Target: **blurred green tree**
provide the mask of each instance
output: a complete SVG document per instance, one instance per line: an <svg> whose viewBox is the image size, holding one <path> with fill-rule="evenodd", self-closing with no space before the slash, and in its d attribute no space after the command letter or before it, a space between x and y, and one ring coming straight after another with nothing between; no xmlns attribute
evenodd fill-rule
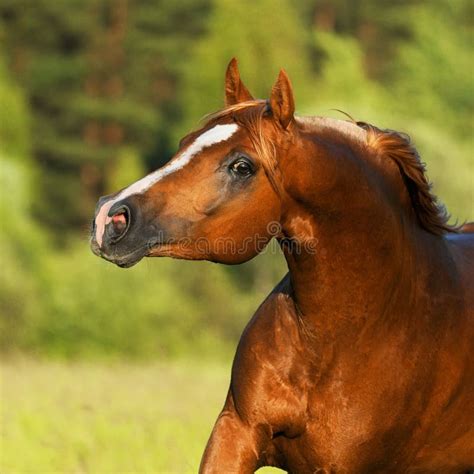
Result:
<svg viewBox="0 0 474 474"><path fill-rule="evenodd" d="M34 164L30 159L30 133L29 129L30 119L22 91L13 81L5 65L4 56L0 54L0 122L0 211L2 215L2 223L0 227L0 350L24 349L28 345L27 341L37 323L37 303L40 294L38 283L35 277L35 269L40 265L45 244L42 233L31 217L31 198L34 176Z"/></svg>
<svg viewBox="0 0 474 474"><path fill-rule="evenodd" d="M472 220L474 210L472 140L473 85L472 62L472 2L443 0L333 0L184 0L177 2L142 0L2 0L0 7L0 34L5 61L0 56L0 209L3 219L0 237L0 349L19 349L63 356L102 354L142 357L197 353L217 354L232 346L258 303L286 271L276 249L242 266L226 268L205 263L165 261L144 262L126 273L93 257L77 229L90 219L97 196L118 189L165 162L176 149L177 139L195 125L202 115L223 106L224 67L233 55L239 58L244 80L256 97L266 97L280 67L287 69L294 83L299 113L329 115L332 108L343 109L358 119L411 134L439 194L455 217ZM66 244L58 250L57 240Z"/></svg>
<svg viewBox="0 0 474 474"><path fill-rule="evenodd" d="M7 49L12 70L25 90L33 112L32 131L34 156L40 166L40 198L36 202L36 212L41 221L58 230L57 237L88 222L98 195L103 194L106 187L104 177L114 168L123 146L142 157L155 151L164 156L168 150L165 135L161 130L168 124L167 112L174 109L169 105L175 94L176 70L176 55L184 60L188 42L199 33L200 15L207 5L205 0L180 3L119 0L73 0L66 2L53 2L49 0L5 0L0 6L0 18L4 26Z"/></svg>
<svg viewBox="0 0 474 474"><path fill-rule="evenodd" d="M231 0L216 0L207 19L207 32L193 46L191 59L181 68L182 86L179 98L184 119L174 128L174 141L196 126L197 122L204 114L223 108L224 92L224 68L233 56L238 57L242 75L252 94L259 98L267 98L280 68L284 67L290 75L294 84L297 98L301 104L311 86L310 50L311 40L308 30L288 0L245 0L238 2Z"/></svg>
<svg viewBox="0 0 474 474"><path fill-rule="evenodd" d="M467 140L472 136L472 115L474 111L474 70L472 50L473 42L472 20L474 12L473 2L461 0L454 2L447 0L436 0L428 4L412 5L404 9L404 18L411 31L411 36L398 44L397 61L391 64L389 84L393 87L395 95L405 98L400 104L402 113L410 112L418 117L434 123L443 128L448 128L454 135Z"/></svg>

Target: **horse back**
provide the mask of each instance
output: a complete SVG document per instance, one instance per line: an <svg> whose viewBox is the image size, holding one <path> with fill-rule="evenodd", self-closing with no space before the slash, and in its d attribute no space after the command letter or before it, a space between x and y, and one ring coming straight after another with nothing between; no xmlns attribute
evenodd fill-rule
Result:
<svg viewBox="0 0 474 474"><path fill-rule="evenodd" d="M456 267L459 285L464 291L465 307L468 313L474 311L474 223L470 223L463 226L460 233L446 235L446 241L450 249L450 253L455 263Z"/></svg>
<svg viewBox="0 0 474 474"><path fill-rule="evenodd" d="M474 233L474 222L469 222L462 225L461 230L462 233Z"/></svg>

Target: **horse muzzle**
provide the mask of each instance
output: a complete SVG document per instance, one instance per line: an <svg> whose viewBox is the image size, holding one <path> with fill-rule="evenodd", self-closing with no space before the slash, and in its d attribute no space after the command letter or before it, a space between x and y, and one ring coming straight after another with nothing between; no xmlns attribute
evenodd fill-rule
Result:
<svg viewBox="0 0 474 474"><path fill-rule="evenodd" d="M95 216L92 223L90 248L94 254L121 267L126 268L136 264L149 253L150 242L157 242L154 233L154 225L145 225L145 219L133 196L122 200L115 201L112 197L107 196L100 199L97 205Z"/></svg>

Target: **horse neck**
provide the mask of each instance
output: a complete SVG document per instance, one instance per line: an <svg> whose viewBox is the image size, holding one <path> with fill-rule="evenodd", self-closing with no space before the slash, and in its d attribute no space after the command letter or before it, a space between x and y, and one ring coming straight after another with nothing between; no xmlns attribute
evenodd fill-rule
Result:
<svg viewBox="0 0 474 474"><path fill-rule="evenodd" d="M413 220L385 194L385 181L377 178L377 173L364 166L355 166L353 157L339 170L346 175L335 181L335 191L327 194L326 203L330 203L330 211L324 208L325 202L304 202L300 199L288 198L283 224L284 234L297 241L307 238L310 233L313 246L301 245L296 248L284 245L283 250L290 271L294 300L307 327L312 325L329 340L332 333L336 339L340 333L349 335L367 325L376 323L375 319L386 313L386 308L401 308L410 304L411 299L414 265L418 270L424 263L418 251L419 230L413 224ZM356 193L347 194L356 188Z"/></svg>

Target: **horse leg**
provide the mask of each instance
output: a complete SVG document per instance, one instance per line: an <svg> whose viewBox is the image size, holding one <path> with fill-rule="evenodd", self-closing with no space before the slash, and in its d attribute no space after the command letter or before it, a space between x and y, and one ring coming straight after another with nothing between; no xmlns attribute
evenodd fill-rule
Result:
<svg viewBox="0 0 474 474"><path fill-rule="evenodd" d="M220 474L224 473L233 474L244 474L253 473L261 466L259 458L263 439L262 432L245 424L234 410L223 409L215 425L205 450L201 463L199 474Z"/></svg>

